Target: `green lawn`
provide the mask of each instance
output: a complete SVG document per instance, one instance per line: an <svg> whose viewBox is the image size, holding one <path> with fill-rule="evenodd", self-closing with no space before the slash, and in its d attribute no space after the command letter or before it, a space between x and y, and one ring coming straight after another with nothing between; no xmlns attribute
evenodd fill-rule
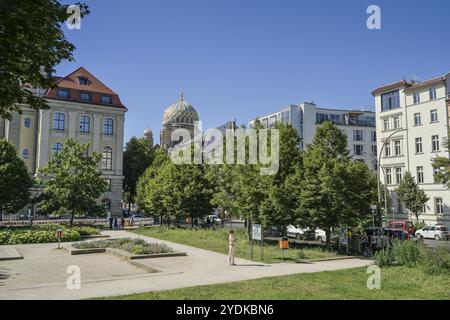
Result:
<svg viewBox="0 0 450 320"><path fill-rule="evenodd" d="M450 299L450 276L430 276L425 274L419 269L412 269L404 267L389 267L381 270L381 289L369 290L366 285L368 275L365 268L360 268L336 271L315 273L306 273L287 276L274 277L223 284L192 287L174 290L155 292L108 298L108 299L157 300L201 300L205 299L222 300L245 299L263 300L330 299Z"/></svg>
<svg viewBox="0 0 450 320"><path fill-rule="evenodd" d="M228 254L228 231L224 229L219 229L215 230L209 229L170 229L166 227L152 227L150 228L142 228L132 231L140 234L151 237L183 244L191 246L205 249L221 253ZM254 253L252 259L251 254L251 248L247 241L245 232L241 230L237 230L237 237L236 256L245 259L267 263L277 263L282 262L280 250L277 245L265 245L263 252L263 259L261 259L261 249L259 245L255 245L253 249ZM296 249L292 248L285 251L284 256L284 262L293 262L300 258L303 260L312 260L337 257L337 254L320 248Z"/></svg>

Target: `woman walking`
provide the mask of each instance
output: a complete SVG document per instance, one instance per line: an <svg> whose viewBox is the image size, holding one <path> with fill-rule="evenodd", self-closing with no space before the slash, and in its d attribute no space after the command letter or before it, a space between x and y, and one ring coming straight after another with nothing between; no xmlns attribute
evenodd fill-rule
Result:
<svg viewBox="0 0 450 320"><path fill-rule="evenodd" d="M228 263L230 266L235 265L234 259L236 243L237 239L236 238L235 232L234 230L230 230L229 235L229 252Z"/></svg>

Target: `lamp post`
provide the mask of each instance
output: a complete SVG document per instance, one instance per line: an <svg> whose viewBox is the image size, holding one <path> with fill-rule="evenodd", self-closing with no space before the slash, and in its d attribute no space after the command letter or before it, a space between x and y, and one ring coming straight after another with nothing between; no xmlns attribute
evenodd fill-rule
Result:
<svg viewBox="0 0 450 320"><path fill-rule="evenodd" d="M387 199L387 192L388 192L386 180L386 175L384 169L381 165L381 159L383 152L385 146L391 137L397 133L408 130L409 129L403 128L405 129L400 129L393 132L386 138L380 150L378 162L379 166L383 171L384 181L385 192L384 197L384 207L386 215L387 215L388 210ZM379 203L381 206L381 191L380 186L378 191L379 195ZM393 220L395 220L394 211L395 210L392 210L392 214Z"/></svg>

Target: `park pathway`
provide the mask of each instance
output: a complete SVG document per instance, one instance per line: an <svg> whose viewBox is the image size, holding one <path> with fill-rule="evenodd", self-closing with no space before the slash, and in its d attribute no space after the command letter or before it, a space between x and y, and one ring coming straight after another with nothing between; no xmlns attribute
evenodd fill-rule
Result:
<svg viewBox="0 0 450 320"><path fill-rule="evenodd" d="M319 262L308 264L285 263L273 264L265 264L237 258L236 262L237 266L228 266L226 255L202 249L148 237L121 230L122 231L108 231L102 232L114 238L122 237L141 238L152 242L165 243L176 251L187 252L187 257L177 257L146 259L147 264L161 271L157 273L143 273L126 276L114 277L83 281L83 272L90 272L82 269L82 277L81 290L68 290L63 282L24 286L16 288L0 288L0 299L81 299L98 297L124 295L152 291L175 289L179 288L261 278L265 277L336 270L366 266L370 264L370 261L361 259L349 259ZM45 273L47 270L35 270L35 272Z"/></svg>

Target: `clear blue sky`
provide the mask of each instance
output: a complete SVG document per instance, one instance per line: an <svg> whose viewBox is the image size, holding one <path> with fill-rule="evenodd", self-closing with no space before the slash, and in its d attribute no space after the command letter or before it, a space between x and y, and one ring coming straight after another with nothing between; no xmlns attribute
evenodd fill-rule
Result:
<svg viewBox="0 0 450 320"><path fill-rule="evenodd" d="M146 127L152 128L157 144L163 111L178 99L178 93L183 90L187 101L195 107L206 128L217 126L228 120L236 118L239 124L292 103L314 101L318 106L340 108L372 108L374 102L370 92L380 84L416 76L422 79L450 72L450 43L448 36L450 29L450 0L398 0L394 1L336 0L325 1L277 0L163 0L94 1L83 0L90 6L91 14L83 20L81 30L69 30L64 26L68 39L76 45L75 62L64 63L57 67L57 75L65 75L79 66L84 66L119 94L129 110L126 116L125 139L141 134ZM382 30L368 30L366 26L366 10L369 4L379 4L382 15Z"/></svg>

